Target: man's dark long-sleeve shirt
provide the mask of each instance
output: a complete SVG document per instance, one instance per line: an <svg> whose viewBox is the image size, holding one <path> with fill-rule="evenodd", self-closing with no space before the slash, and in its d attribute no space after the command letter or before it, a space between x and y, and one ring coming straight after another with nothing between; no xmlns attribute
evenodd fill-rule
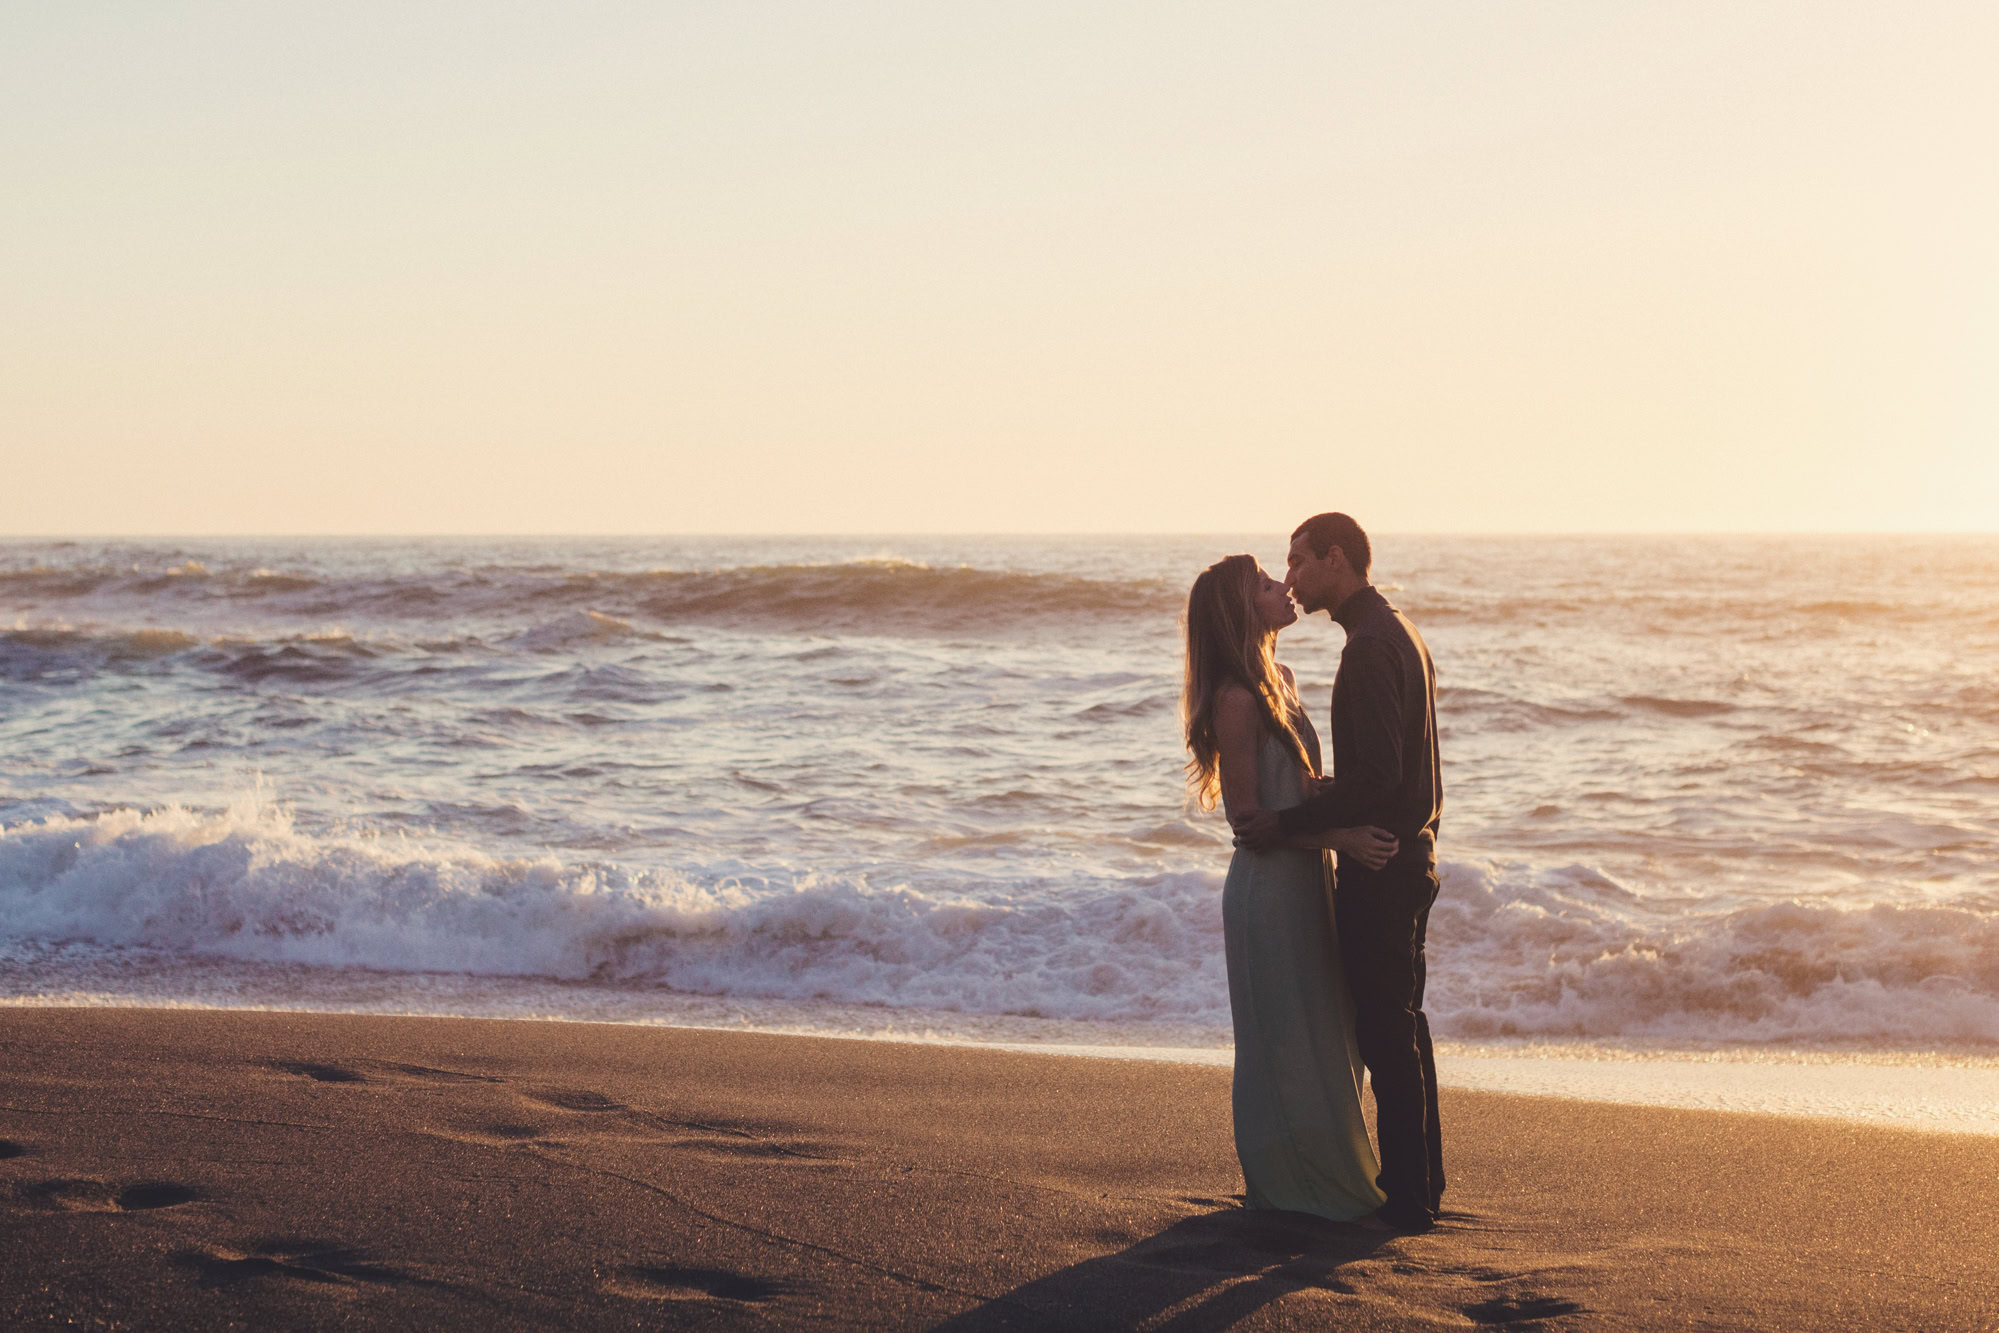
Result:
<svg viewBox="0 0 1999 1333"><path fill-rule="evenodd" d="M1442 802L1435 713L1435 670L1417 628L1370 585L1349 597L1333 614L1348 633L1333 691L1331 719L1334 782L1329 789L1279 814L1280 827L1285 834L1301 834L1371 824L1387 830L1402 843L1394 864L1433 865Z"/></svg>

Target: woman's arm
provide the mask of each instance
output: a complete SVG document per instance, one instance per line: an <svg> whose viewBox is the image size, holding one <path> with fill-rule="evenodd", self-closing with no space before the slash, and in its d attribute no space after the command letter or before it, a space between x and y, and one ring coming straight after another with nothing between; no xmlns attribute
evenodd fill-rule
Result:
<svg viewBox="0 0 1999 1333"><path fill-rule="evenodd" d="M1260 809L1260 786L1257 774L1257 750L1265 727L1254 699L1247 689L1233 685L1224 687L1216 700L1215 726L1219 752L1219 775L1225 812L1231 821ZM1381 829L1365 826L1323 830L1284 838L1278 846L1309 850L1330 850L1354 857L1369 867L1378 869L1396 853L1398 840ZM1281 667L1288 685L1292 679L1288 668Z"/></svg>
<svg viewBox="0 0 1999 1333"><path fill-rule="evenodd" d="M1256 758L1263 725L1254 698L1247 689L1237 685L1222 687L1216 700L1215 729L1219 752L1218 767L1225 814L1232 821L1261 808Z"/></svg>
<svg viewBox="0 0 1999 1333"><path fill-rule="evenodd" d="M1360 825L1287 835L1280 840L1279 846L1290 848L1328 850L1351 856L1370 869L1378 869L1395 855L1399 847L1399 841L1385 830L1370 825ZM1316 777L1314 781L1320 791L1332 786L1332 778Z"/></svg>

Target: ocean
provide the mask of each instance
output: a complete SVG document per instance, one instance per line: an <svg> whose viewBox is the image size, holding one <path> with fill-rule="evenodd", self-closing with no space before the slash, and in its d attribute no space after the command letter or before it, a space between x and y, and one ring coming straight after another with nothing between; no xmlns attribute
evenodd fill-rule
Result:
<svg viewBox="0 0 1999 1333"><path fill-rule="evenodd" d="M1194 574L1243 549L1281 567L1284 533L1249 536L5 541L0 556L0 1002L235 1006L663 1022L1224 1058L1230 1038L1218 895L1230 853L1224 823L1187 805L1177 722L1180 610ZM1460 1068L1522 1060L1999 1066L1999 539L1987 537L1416 537L1378 536L1374 579L1424 630L1437 664L1446 791L1427 1009ZM1342 637L1316 616L1279 640L1321 729Z"/></svg>

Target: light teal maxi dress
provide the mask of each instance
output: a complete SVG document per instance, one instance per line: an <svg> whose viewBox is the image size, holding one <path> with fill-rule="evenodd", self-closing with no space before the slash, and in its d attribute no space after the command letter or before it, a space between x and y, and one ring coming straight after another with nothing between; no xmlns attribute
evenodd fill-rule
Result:
<svg viewBox="0 0 1999 1333"><path fill-rule="evenodd" d="M1229 868L1223 895L1226 960L1235 1040L1233 1112L1236 1143L1250 1208L1292 1210L1343 1222L1371 1213L1386 1200L1376 1183L1379 1167L1362 1118L1362 1066L1354 1036L1353 1006L1344 975L1332 907L1333 877L1329 852L1284 849L1260 853L1238 848ZM1306 795L1306 779L1282 743L1266 735L1257 753L1261 806L1275 811L1296 804ZM1308 719L1293 718L1311 753L1319 749Z"/></svg>

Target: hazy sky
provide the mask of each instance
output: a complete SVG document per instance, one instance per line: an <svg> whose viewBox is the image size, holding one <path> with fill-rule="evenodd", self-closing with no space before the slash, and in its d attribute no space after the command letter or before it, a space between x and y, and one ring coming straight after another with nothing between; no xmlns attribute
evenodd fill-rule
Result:
<svg viewBox="0 0 1999 1333"><path fill-rule="evenodd" d="M1255 530L1337 506L1386 531L1999 529L1999 5L1908 0L1228 4L495 3L201 4L139 0L0 7L0 533Z"/></svg>

